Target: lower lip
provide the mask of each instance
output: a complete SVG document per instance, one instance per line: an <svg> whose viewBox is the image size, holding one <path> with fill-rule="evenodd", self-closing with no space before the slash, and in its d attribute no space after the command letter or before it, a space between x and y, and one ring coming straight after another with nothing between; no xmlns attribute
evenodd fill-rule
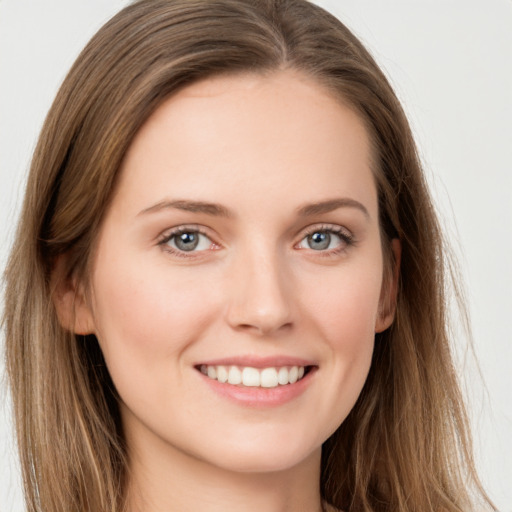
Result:
<svg viewBox="0 0 512 512"><path fill-rule="evenodd" d="M252 407L273 407L282 405L295 399L305 392L312 381L317 368L311 368L305 376L295 383L270 388L254 387L247 387L223 383L210 378L199 372L199 375L210 388L216 393L241 405Z"/></svg>

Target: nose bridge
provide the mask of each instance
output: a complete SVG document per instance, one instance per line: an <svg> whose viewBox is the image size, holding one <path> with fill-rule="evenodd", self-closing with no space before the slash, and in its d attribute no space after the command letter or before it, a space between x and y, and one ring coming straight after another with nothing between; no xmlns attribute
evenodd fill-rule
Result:
<svg viewBox="0 0 512 512"><path fill-rule="evenodd" d="M263 242L250 244L236 256L231 269L231 282L232 290L228 312L228 321L233 328L245 330L264 335L269 334L290 325L292 321L291 310L290 284L287 279L288 273L285 259L276 247L268 243Z"/></svg>

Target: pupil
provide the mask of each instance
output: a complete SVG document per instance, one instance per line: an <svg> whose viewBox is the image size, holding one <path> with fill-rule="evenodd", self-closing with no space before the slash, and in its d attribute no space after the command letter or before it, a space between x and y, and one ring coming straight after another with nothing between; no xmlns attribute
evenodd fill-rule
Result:
<svg viewBox="0 0 512 512"><path fill-rule="evenodd" d="M196 248L198 244L199 238L196 233L182 233L177 237L175 242L177 247L181 250L186 251L190 251Z"/></svg>
<svg viewBox="0 0 512 512"><path fill-rule="evenodd" d="M323 232L316 232L308 237L308 242L311 249L317 250L321 250L325 249L329 246L330 242L330 234Z"/></svg>

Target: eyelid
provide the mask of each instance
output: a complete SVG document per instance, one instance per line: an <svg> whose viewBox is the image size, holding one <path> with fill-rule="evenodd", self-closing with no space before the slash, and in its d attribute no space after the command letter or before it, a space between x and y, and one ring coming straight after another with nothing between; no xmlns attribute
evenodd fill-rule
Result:
<svg viewBox="0 0 512 512"><path fill-rule="evenodd" d="M338 224L323 223L315 224L306 227L301 230L297 237L300 242L303 238L316 232L326 231L327 232L332 232L336 234L340 234L348 238L354 239L353 232L344 226Z"/></svg>
<svg viewBox="0 0 512 512"><path fill-rule="evenodd" d="M202 226L194 224L181 224L171 228L167 228L158 235L157 239L158 243L163 243L161 242L167 241L174 236L178 234L189 232L197 232L202 234L210 238L210 236Z"/></svg>

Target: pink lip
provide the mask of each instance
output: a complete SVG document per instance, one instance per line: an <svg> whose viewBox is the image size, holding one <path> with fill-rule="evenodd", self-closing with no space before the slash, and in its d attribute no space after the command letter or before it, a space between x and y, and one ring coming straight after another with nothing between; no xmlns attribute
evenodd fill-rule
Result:
<svg viewBox="0 0 512 512"><path fill-rule="evenodd" d="M276 367L295 366L318 366L314 361L293 357L281 355L276 356L263 357L249 356L237 356L212 360L202 361L194 366L199 367L202 365L213 366L232 366L260 368Z"/></svg>
<svg viewBox="0 0 512 512"><path fill-rule="evenodd" d="M316 373L317 367L315 366L301 379L294 384L280 385L274 388L246 387L224 383L218 381L210 378L198 371L197 374L212 391L224 398L243 406L254 408L265 408L283 405L297 398L305 392L313 381ZM282 364L281 366L303 366L295 364ZM244 363L245 364L239 366L251 366Z"/></svg>

